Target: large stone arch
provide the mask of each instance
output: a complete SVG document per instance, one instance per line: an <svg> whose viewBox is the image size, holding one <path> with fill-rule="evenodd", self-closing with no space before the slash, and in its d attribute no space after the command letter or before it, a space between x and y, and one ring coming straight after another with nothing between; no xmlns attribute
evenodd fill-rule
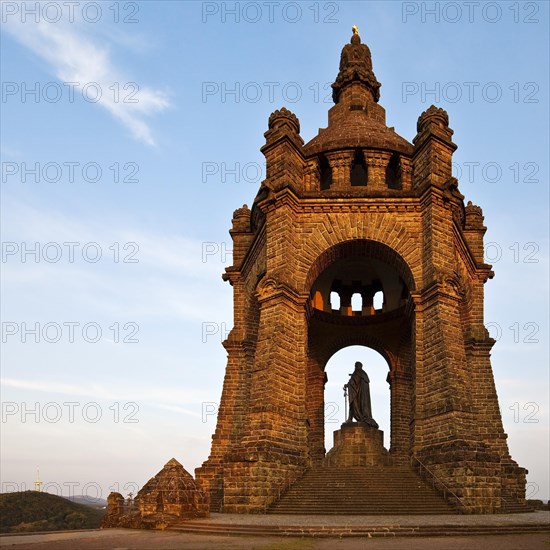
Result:
<svg viewBox="0 0 550 550"><path fill-rule="evenodd" d="M420 285L416 280L412 269L399 252L383 242L364 238L351 239L344 240L331 246L320 253L310 266L305 281L305 287L308 292L314 281L328 266L336 261L352 256L373 258L387 263L396 269L407 285L411 293Z"/></svg>
<svg viewBox="0 0 550 550"><path fill-rule="evenodd" d="M355 250L358 254L367 255L385 261L394 262L393 255L398 254L409 287L415 291L422 288L425 271L422 252L423 236L421 216L417 205L410 205L405 216L403 211L390 205L383 208L372 207L361 203L354 211L335 205L330 212L320 212L313 215L306 215L304 221L292 229L295 233L295 248L288 251L293 257L292 284L298 293L309 293L312 280L323 268L323 264L330 263L334 255L351 255ZM300 215L304 213L298 209Z"/></svg>
<svg viewBox="0 0 550 550"><path fill-rule="evenodd" d="M376 351L384 357L389 367L388 379L391 395L391 454L397 462L406 462L410 454L412 406L413 399L412 350L412 325L414 320L410 295L415 288L415 281L411 269L401 255L384 243L363 239L356 239L342 242L325 250L312 263L306 280L310 294L316 283L327 271L352 257L367 262L373 259L388 265L397 272L406 286L408 295L401 306L386 312L364 315L342 315L338 312L319 311L312 300L308 316L306 384L308 391L306 396L309 427L310 431L308 441L312 464L321 464L324 457L325 424L324 413L324 385L326 381L325 367L329 359L338 351L351 345L363 345Z"/></svg>
<svg viewBox="0 0 550 550"><path fill-rule="evenodd" d="M317 355L325 367L332 357L341 350L351 346L365 346L379 353L387 363L390 371L395 367L395 355L386 349L382 340L367 334L363 336L359 335L339 336L327 344L320 353L316 350L311 348L312 354Z"/></svg>

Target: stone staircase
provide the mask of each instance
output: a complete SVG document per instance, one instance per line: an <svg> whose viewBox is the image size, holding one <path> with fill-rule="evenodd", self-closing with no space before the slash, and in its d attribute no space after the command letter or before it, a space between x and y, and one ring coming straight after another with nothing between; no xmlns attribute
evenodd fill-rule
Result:
<svg viewBox="0 0 550 550"><path fill-rule="evenodd" d="M502 508L501 512L505 514L520 513L530 513L535 511L533 507L528 504L521 504L516 501L503 499L502 502Z"/></svg>
<svg viewBox="0 0 550 550"><path fill-rule="evenodd" d="M400 466L361 466L357 467L320 467L308 470L268 511L268 513L285 514L333 514L356 515L421 514L454 514L456 510L428 485L411 468Z"/></svg>

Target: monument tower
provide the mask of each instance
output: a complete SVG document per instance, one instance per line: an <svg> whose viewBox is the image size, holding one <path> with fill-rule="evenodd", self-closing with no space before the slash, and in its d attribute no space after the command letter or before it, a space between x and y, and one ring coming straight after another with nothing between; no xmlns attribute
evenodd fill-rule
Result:
<svg viewBox="0 0 550 550"><path fill-rule="evenodd" d="M267 172L250 210L246 205L236 210L232 218L233 262L222 277L234 287L234 326L224 344L228 358L216 429L209 458L196 472L197 480L210 495L211 511L262 512L299 476L326 463L324 444L324 401L325 367L332 354L349 345L365 345L377 351L387 360L391 410L390 447L384 460L397 466L422 465L457 496L464 512L491 513L525 503L525 471L511 459L502 424L490 360L493 341L483 321L484 283L494 275L483 254L484 225L481 207L465 202L450 169L455 148L447 113L433 105L420 115L412 144L386 125L384 108L379 104L380 86L373 71L370 51L355 29L351 41L342 50L338 76L332 86L334 105L328 112L328 126L306 144L300 136L299 118L283 107L270 115L263 150ZM353 311L350 298L357 293L363 298L361 311ZM373 295L383 292L383 308L373 308ZM340 307L336 311L330 303L331 292L339 293Z"/></svg>

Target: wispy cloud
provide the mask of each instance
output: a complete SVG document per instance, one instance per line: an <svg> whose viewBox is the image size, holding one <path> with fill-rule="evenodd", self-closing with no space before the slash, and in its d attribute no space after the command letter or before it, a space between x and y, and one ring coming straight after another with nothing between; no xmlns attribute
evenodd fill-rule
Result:
<svg viewBox="0 0 550 550"><path fill-rule="evenodd" d="M31 21L24 23L10 17L4 27L16 40L46 62L54 75L63 83L73 83L76 90L82 90L85 85L93 82L101 92L101 96L96 103L105 109L128 129L135 139L151 146L156 145L151 129L144 119L152 114L163 111L171 105L165 92L140 85L135 86L135 79L126 77L123 70L113 64L108 46L101 45L90 36L86 36L82 26L76 21L70 24L61 22L54 24L43 21L38 22ZM119 88L118 98L113 90L113 85ZM124 90L125 85L129 86Z"/></svg>
<svg viewBox="0 0 550 550"><path fill-rule="evenodd" d="M30 380L10 378L2 378L0 381L3 388L12 388L24 391L31 391L38 394L43 393L65 395L74 398L82 397L113 401L133 401L162 409L198 417L202 416L196 410L180 407L179 403L198 404L207 401L208 394L201 395L197 389L189 390L160 387L151 387L119 388L114 391L98 384L81 385L75 384L67 384L36 379Z"/></svg>
<svg viewBox="0 0 550 550"><path fill-rule="evenodd" d="M53 311L65 306L71 311L83 311L115 318L121 317L143 320L147 318L173 318L198 322L215 319L230 319L230 293L228 289L217 300L212 300L214 289L224 290L220 275L224 268L219 259L208 262L202 256L202 242L175 234L143 231L136 222L126 221L118 230L115 224L107 224L108 229L94 220L81 220L53 211L45 211L13 200L2 221L10 230L5 235L5 242L13 240L16 246L25 241L31 248L39 234L44 242L58 243L64 253L59 263L34 263L31 259L22 263L20 254L8 258L3 267L3 284L13 293L23 293L44 311ZM63 244L66 240L82 244L96 242L102 251L102 261L95 264L82 261L82 245L76 248L75 263L69 263L67 249ZM114 241L119 242L122 251L124 243L133 242L131 251L135 252L135 264L114 264L111 247ZM23 305L13 303L19 313L24 314ZM73 296L70 301L66 300L67 295ZM4 304L6 314L10 309Z"/></svg>

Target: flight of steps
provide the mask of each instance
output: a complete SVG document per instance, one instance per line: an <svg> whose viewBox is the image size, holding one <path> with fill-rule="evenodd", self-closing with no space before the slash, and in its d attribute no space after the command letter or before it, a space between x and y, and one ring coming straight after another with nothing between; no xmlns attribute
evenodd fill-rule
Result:
<svg viewBox="0 0 550 550"><path fill-rule="evenodd" d="M409 467L381 466L365 466L363 467L320 467L308 470L268 511L268 513L289 514L362 514L366 515L395 514L451 514L457 512L438 493L429 486Z"/></svg>
<svg viewBox="0 0 550 550"><path fill-rule="evenodd" d="M529 513L534 512L534 508L527 504L521 504L517 502L513 501L508 501L505 499L503 499L501 512L506 514L517 513Z"/></svg>

